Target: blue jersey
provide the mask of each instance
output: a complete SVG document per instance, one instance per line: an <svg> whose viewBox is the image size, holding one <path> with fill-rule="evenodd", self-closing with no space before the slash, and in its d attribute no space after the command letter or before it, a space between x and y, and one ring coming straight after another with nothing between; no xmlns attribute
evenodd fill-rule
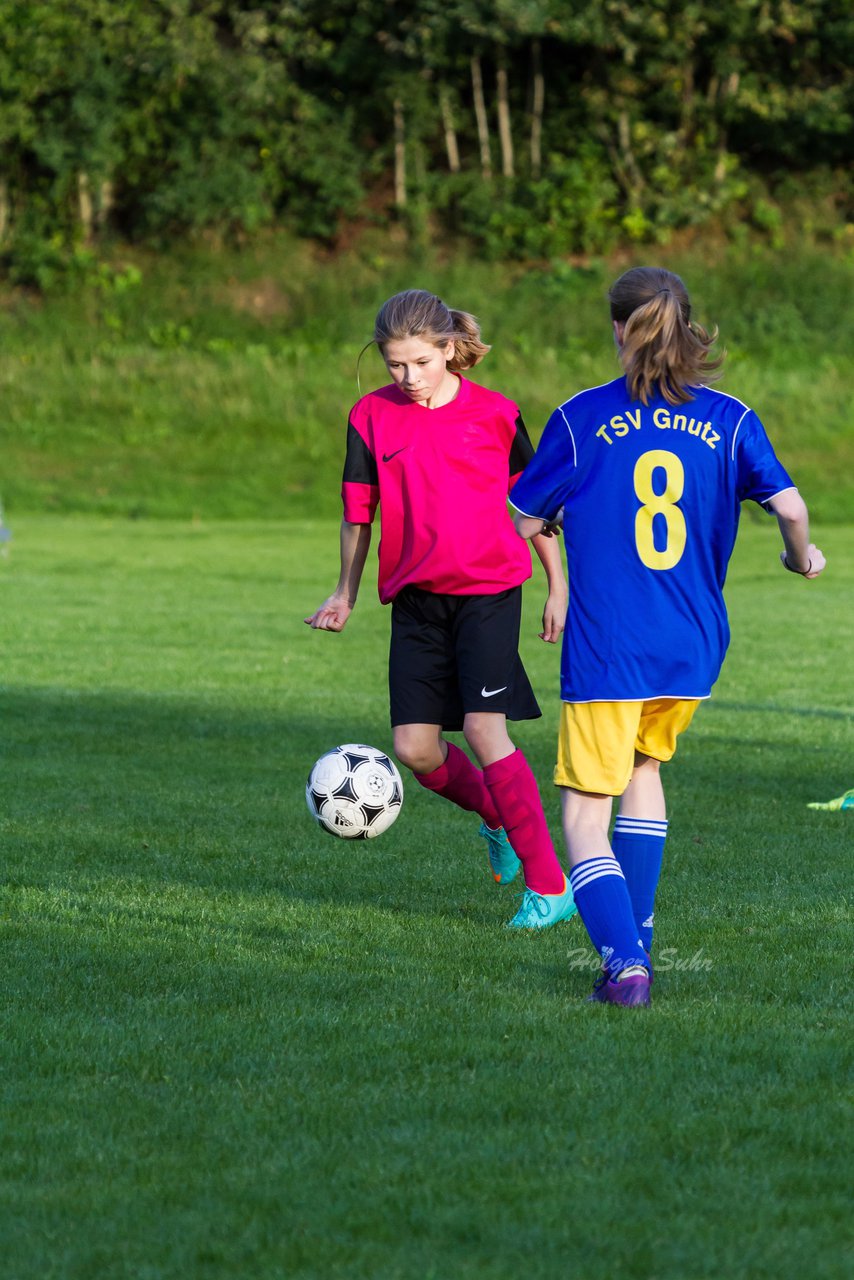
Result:
<svg viewBox="0 0 854 1280"><path fill-rule="evenodd" d="M569 702L646 700L659 697L706 698L719 673L730 637L722 589L736 536L741 502L750 498L761 505L794 484L776 457L758 415L733 397L708 388L692 388L693 400L675 407L658 397L647 406L630 399L625 377L579 393L552 413L534 457L513 490L512 503L521 513L551 522L563 511L570 596L561 667L561 697Z"/></svg>

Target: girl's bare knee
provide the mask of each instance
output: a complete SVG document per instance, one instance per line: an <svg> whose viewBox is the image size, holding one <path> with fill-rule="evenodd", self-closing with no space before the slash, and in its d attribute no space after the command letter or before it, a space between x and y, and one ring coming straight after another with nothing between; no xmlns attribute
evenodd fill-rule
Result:
<svg viewBox="0 0 854 1280"><path fill-rule="evenodd" d="M476 757L481 767L504 758L516 749L508 734L505 716L492 713L470 713L465 718L463 732L468 745Z"/></svg>
<svg viewBox="0 0 854 1280"><path fill-rule="evenodd" d="M415 774L427 774L433 772L444 763L445 755L439 730L431 727L426 731L420 726L416 727L407 725L396 727L393 732L394 752L398 760Z"/></svg>

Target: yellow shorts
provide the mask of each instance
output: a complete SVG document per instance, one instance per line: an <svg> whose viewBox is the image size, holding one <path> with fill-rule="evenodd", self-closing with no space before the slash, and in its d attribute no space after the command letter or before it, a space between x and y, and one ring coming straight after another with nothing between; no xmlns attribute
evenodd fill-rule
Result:
<svg viewBox="0 0 854 1280"><path fill-rule="evenodd" d="M699 704L698 700L655 699L643 702L619 702L563 703L559 730L558 757L554 775L555 784L586 792L617 796L622 794L631 779L636 751L663 762L671 759L675 752L677 737L689 724Z"/></svg>

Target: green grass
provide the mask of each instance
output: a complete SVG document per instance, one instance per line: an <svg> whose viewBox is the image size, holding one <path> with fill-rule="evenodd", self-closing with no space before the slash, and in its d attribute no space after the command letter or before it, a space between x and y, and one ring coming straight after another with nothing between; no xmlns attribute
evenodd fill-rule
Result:
<svg viewBox="0 0 854 1280"><path fill-rule="evenodd" d="M687 252L653 246L617 263L501 265L472 262L464 255L426 256L417 264L393 246L367 244L332 260L287 240L275 239L239 253L186 252L161 258L117 252L114 273L70 294L37 300L14 293L0 298L0 447L4 461L0 494L10 513L25 510L187 518L305 518L336 514L347 409L357 399L356 362L382 300L397 289L418 284L479 315L492 351L476 376L518 400L535 439L554 406L585 385L601 383L618 372L607 315L606 290L618 272L634 262L656 260L685 275L701 322L718 325L729 356L722 388L753 405L818 519L854 522L854 435L847 373L854 327L854 260L841 251L734 249L707 243ZM374 351L362 360L362 389L380 384L388 376Z"/></svg>
<svg viewBox="0 0 854 1280"><path fill-rule="evenodd" d="M727 587L735 639L722 678L666 773L672 824L658 909L657 948L681 965L659 973L650 1013L591 1007L583 1001L593 976L579 921L535 937L504 932L515 898L491 885L474 821L407 782L403 814L384 837L352 846L323 835L306 814L302 785L312 761L331 745L356 738L389 748L384 674L388 618L367 585L344 636L313 634L301 621L334 584L337 550L335 520L302 523L117 520L21 515L0 564L2 672L2 1088L0 1270L12 1280L117 1279L405 1280L633 1275L640 1280L831 1278L849 1275L845 1077L850 1065L845 883L853 817L805 808L851 786L853 525L818 529L830 569L812 584L780 571L772 523L745 523ZM527 588L524 655L546 714L517 733L540 779L556 839L559 819L549 780L557 715L557 653L535 639L541 591Z"/></svg>

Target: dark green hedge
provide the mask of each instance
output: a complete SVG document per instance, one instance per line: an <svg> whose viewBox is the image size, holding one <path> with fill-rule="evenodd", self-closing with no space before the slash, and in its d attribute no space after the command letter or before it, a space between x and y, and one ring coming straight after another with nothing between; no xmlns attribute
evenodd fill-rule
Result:
<svg viewBox="0 0 854 1280"><path fill-rule="evenodd" d="M79 246L110 234L155 243L197 231L243 236L263 225L280 224L309 236L334 239L342 225L397 216L418 236L461 232L489 255L528 257L604 251L625 240L654 238L719 217L751 221L774 238L780 219L775 197L781 190L820 203L829 229L850 219L851 188L846 166L854 116L854 17L846 0L717 0L716 4L668 0L424 0L416 9L401 0L249 0L0 0L0 251L14 279L45 284ZM478 82L484 108L478 129Z"/></svg>

